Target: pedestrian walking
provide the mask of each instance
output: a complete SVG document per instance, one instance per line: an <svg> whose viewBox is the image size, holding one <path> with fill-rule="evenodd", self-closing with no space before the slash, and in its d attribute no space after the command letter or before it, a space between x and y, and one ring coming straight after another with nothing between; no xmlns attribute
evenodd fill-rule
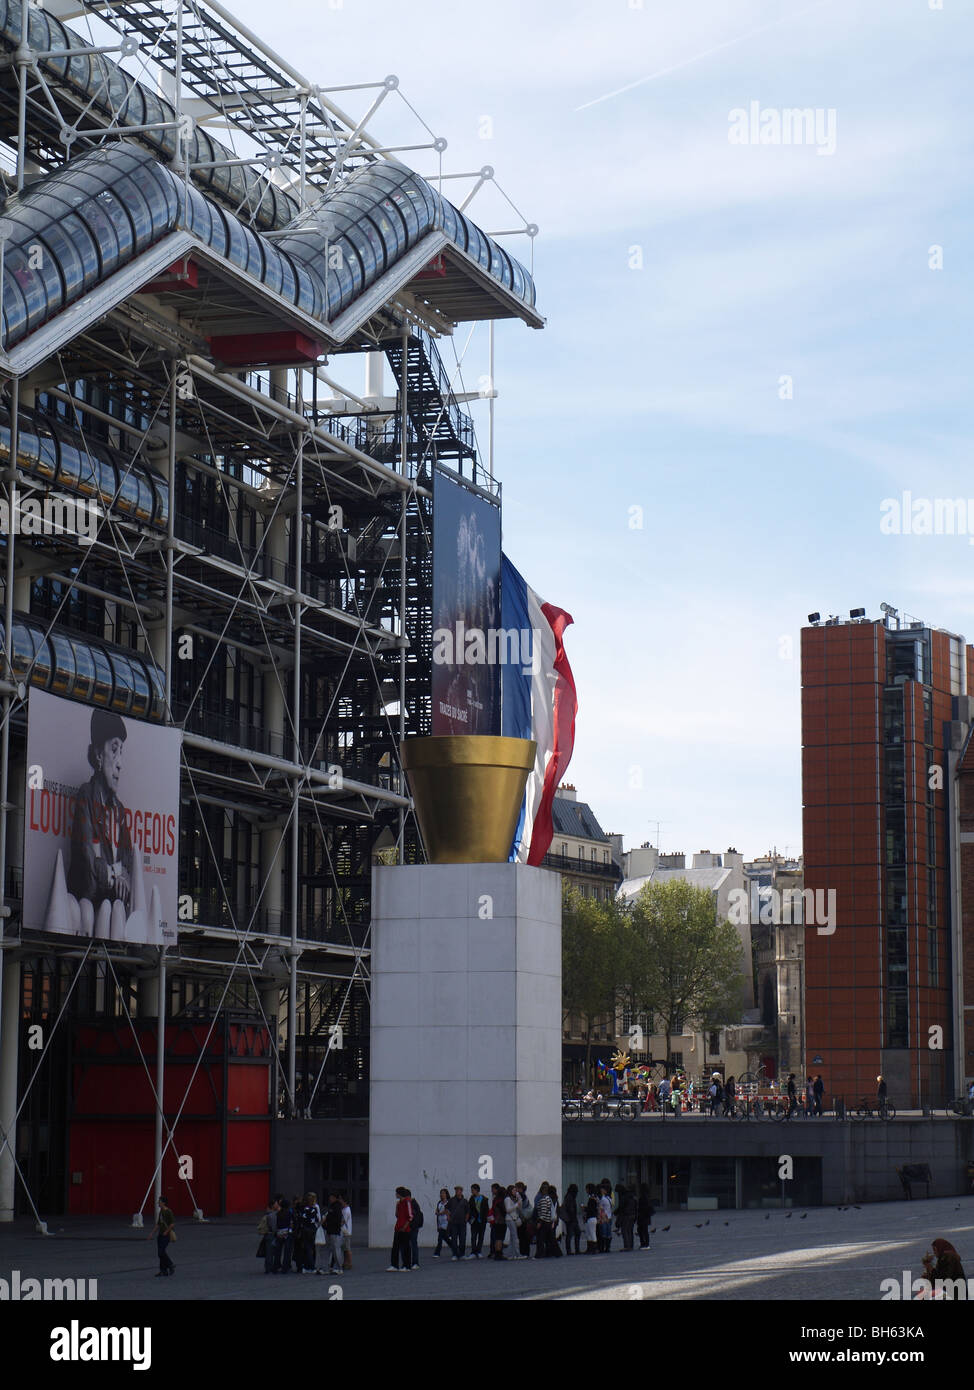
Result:
<svg viewBox="0 0 974 1390"><path fill-rule="evenodd" d="M603 1254L611 1253L612 1227L613 1215L611 1197L611 1186L607 1192L603 1185L598 1198L598 1209L599 1251Z"/></svg>
<svg viewBox="0 0 974 1390"><path fill-rule="evenodd" d="M550 1185L546 1182L542 1182L534 1207L535 1220L537 1226L535 1259L548 1257L552 1252L554 1221L554 1206L550 1193Z"/></svg>
<svg viewBox="0 0 974 1390"><path fill-rule="evenodd" d="M263 1257L265 1274L274 1273L274 1246L276 1234L277 1213L279 1206L277 1198L273 1198L269 1204L258 1226L258 1233L261 1238L258 1250L258 1257Z"/></svg>
<svg viewBox="0 0 974 1390"><path fill-rule="evenodd" d="M512 1184L506 1190L504 1197L504 1213L505 1243L508 1258L515 1260L522 1258L520 1251L520 1229L523 1222L521 1196L516 1186Z"/></svg>
<svg viewBox="0 0 974 1390"><path fill-rule="evenodd" d="M450 1229L449 1190L441 1187L439 1199L436 1206L437 1240L433 1258L440 1258L440 1253L445 1242L451 1252L452 1259L456 1259L456 1250Z"/></svg>
<svg viewBox="0 0 974 1390"><path fill-rule="evenodd" d="M585 1189L586 1193L585 1214L585 1230L587 1247L586 1254L601 1253L601 1241L598 1230L599 1204L598 1195L594 1184L588 1182Z"/></svg>
<svg viewBox="0 0 974 1390"><path fill-rule="evenodd" d="M453 1259L462 1260L465 1256L467 1219L469 1210L469 1204L463 1192L463 1187L458 1185L454 1189L454 1196L448 1200L449 1224L449 1232L452 1239L454 1252Z"/></svg>
<svg viewBox="0 0 974 1390"><path fill-rule="evenodd" d="M521 1257L529 1257L531 1244L536 1232L536 1223L534 1206L528 1195L526 1185L522 1182L515 1183L520 1203L521 1224L518 1229L518 1251Z"/></svg>
<svg viewBox="0 0 974 1390"><path fill-rule="evenodd" d="M879 1075L876 1079L877 1083L877 1106L880 1116L884 1114L886 1109L888 1092L887 1084L883 1076Z"/></svg>
<svg viewBox="0 0 974 1390"><path fill-rule="evenodd" d="M344 1270L344 1262L342 1246L342 1209L337 1193L331 1193L328 1198L328 1202L324 1216L324 1227L329 1255L329 1274L342 1274Z"/></svg>
<svg viewBox="0 0 974 1390"><path fill-rule="evenodd" d="M295 1240L295 1264L298 1272L304 1274L314 1272L316 1256L315 1234L321 1221L321 1212L317 1202L317 1193L307 1192L295 1212L294 1228Z"/></svg>
<svg viewBox="0 0 974 1390"><path fill-rule="evenodd" d="M637 1229L640 1243L639 1248L645 1250L650 1248L649 1229L654 1213L654 1209L648 1184L641 1183L637 1203Z"/></svg>
<svg viewBox="0 0 974 1390"><path fill-rule="evenodd" d="M479 1184L474 1183L471 1187L471 1193L468 1205L468 1218L470 1229L470 1252L469 1259L481 1259L483 1243L488 1222L489 1204L487 1199L481 1192Z"/></svg>
<svg viewBox="0 0 974 1390"><path fill-rule="evenodd" d="M712 1073L711 1083L708 1092L710 1107L710 1115L713 1116L717 1114L718 1107L723 1103L723 1087L719 1073Z"/></svg>
<svg viewBox="0 0 974 1390"><path fill-rule="evenodd" d="M293 1207L286 1197L280 1195L277 1216L273 1260L273 1272L290 1273L294 1242L293 1229Z"/></svg>
<svg viewBox="0 0 974 1390"><path fill-rule="evenodd" d="M409 1239L412 1263L412 1268L419 1270L418 1232L423 1228L425 1219L421 1204L412 1194L409 1188L404 1190L412 1208L412 1216L409 1228Z"/></svg>
<svg viewBox="0 0 974 1390"><path fill-rule="evenodd" d="M798 1108L797 1091L794 1073L790 1073L788 1078L787 1087L788 1107L786 1119L790 1120Z"/></svg>
<svg viewBox="0 0 974 1390"><path fill-rule="evenodd" d="M637 1204L635 1196L630 1188L620 1184L616 1188L617 1202L616 1227L622 1237L624 1251L632 1251L634 1247L633 1231L637 1216Z"/></svg>
<svg viewBox="0 0 974 1390"><path fill-rule="evenodd" d="M352 1270L352 1250L351 1246L352 1230L352 1215L350 1206L344 1194L340 1194L338 1198L342 1213L342 1228L341 1232L342 1240L343 1269ZM414 1250L413 1255L413 1262L414 1266L418 1263Z"/></svg>
<svg viewBox="0 0 974 1390"><path fill-rule="evenodd" d="M723 1116L733 1116L735 1111L736 1095L736 1082L734 1076L729 1076L726 1081L724 1087Z"/></svg>
<svg viewBox="0 0 974 1390"><path fill-rule="evenodd" d="M560 1201L556 1185L550 1184L549 1191L553 1212L553 1221L551 1234L550 1253L555 1257L561 1257L563 1253L560 1244L562 1225L560 1218Z"/></svg>
<svg viewBox="0 0 974 1390"><path fill-rule="evenodd" d="M820 1074L817 1074L814 1079L813 1086L813 1090L814 1112L816 1116L822 1116L823 1112L824 1083Z"/></svg>
<svg viewBox="0 0 974 1390"><path fill-rule="evenodd" d="M388 1272L409 1271L412 1267L412 1254L409 1236L413 1213L413 1208L405 1187L400 1186L395 1189L396 1203L393 1242Z"/></svg>
<svg viewBox="0 0 974 1390"><path fill-rule="evenodd" d="M565 1229L565 1255L580 1254L581 1229L579 1221L578 1198L578 1185L573 1183L567 1188L559 1214ZM573 1253L571 1247L573 1239L575 1248Z"/></svg>
<svg viewBox="0 0 974 1390"><path fill-rule="evenodd" d="M159 1263L160 1268L156 1277L166 1277L175 1274L175 1267L167 1252L171 1241L175 1240L174 1216L165 1197L161 1196L158 1201L158 1215L154 1228L147 1239L156 1238Z"/></svg>
<svg viewBox="0 0 974 1390"><path fill-rule="evenodd" d="M493 1183L491 1189L491 1205L488 1219L491 1230L491 1259L501 1261L505 1258L503 1253L506 1224L506 1199L504 1190L499 1184ZM516 1255L516 1245L512 1254Z"/></svg>

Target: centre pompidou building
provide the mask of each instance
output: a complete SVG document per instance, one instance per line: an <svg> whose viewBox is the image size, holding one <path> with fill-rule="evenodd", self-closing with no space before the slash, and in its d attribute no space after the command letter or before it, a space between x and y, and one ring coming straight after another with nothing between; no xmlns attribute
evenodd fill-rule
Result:
<svg viewBox="0 0 974 1390"><path fill-rule="evenodd" d="M4 887L0 1056L0 1215L145 1211L161 1185L175 1204L217 1214L261 1207L274 1163L298 1184L316 1175L308 1145L347 1156L343 1180L354 1196L364 1182L362 1125L367 1114L370 867L421 853L398 757L402 736L430 732L432 478L437 471L499 507L492 462L481 458L465 397L436 347L460 324L514 317L540 328L530 271L444 196L442 178L424 178L216 3L119 0L108 9L0 0L0 282L0 467L4 507L0 770L0 874ZM150 748L149 726L179 730L177 914L162 943L130 933L101 917L56 873L46 917L29 911L35 785L48 796L50 777L27 759L34 692L117 717ZM22 524L56 498L97 519L92 529ZM389 78L369 91L369 119L397 87ZM425 141L433 161L445 142Z"/></svg>

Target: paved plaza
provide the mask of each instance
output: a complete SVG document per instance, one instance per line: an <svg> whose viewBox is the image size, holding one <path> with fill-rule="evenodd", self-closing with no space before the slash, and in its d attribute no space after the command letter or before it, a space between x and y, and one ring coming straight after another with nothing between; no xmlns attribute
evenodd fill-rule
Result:
<svg viewBox="0 0 974 1390"><path fill-rule="evenodd" d="M151 1302L226 1300L296 1301L361 1300L603 1299L818 1300L880 1300L884 1278L901 1280L904 1269L920 1278L922 1257L933 1239L944 1236L956 1246L969 1276L974 1274L974 1199L942 1198L872 1204L840 1211L834 1207L745 1212L659 1213L650 1252L617 1253L618 1237L610 1255L504 1262L434 1260L431 1248L420 1249L421 1269L414 1273L387 1273L388 1251L355 1249L353 1270L340 1277L263 1274L263 1262L255 1259L257 1218L219 1220L200 1226L181 1220L172 1251L178 1273L171 1279L155 1279L155 1245L142 1233L104 1219L52 1219L48 1238L35 1235L29 1222L0 1228L0 1278L10 1283L12 1277L96 1279L99 1301L139 1298Z"/></svg>

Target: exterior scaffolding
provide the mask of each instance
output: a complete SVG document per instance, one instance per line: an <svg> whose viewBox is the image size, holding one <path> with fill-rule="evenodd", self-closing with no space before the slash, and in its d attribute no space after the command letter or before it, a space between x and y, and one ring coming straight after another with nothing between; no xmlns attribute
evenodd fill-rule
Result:
<svg viewBox="0 0 974 1390"><path fill-rule="evenodd" d="M273 1155L231 1162L234 1130L257 1129L261 1108L234 1115L228 1100L230 1062L267 1073L266 1123L304 1113L341 1118L367 1116L370 882L373 862L414 862L422 852L398 755L402 738L431 731L433 472L438 469L499 501L492 460L482 466L472 421L434 342L462 323L490 322L490 408L493 421L493 319L510 317L540 328L530 272L471 221L466 208L494 174L443 175L444 142L422 125L415 144L386 145L367 128L381 108L402 98L396 79L329 91L310 82L213 0L0 1L0 173L7 195L0 221L0 494L13 518L19 498L59 493L99 504L96 536L3 534L3 664L0 670L0 879L4 893L0 983L0 1221L22 1212L94 1211L112 1184L87 1179L113 1117L78 1103L90 1076L136 1052L149 1099L138 1111L153 1133L154 1163L140 1178L142 1211L180 1149L175 1130L207 1119L184 1110L199 1069L209 1077L220 1140L220 1182L188 1189L194 1209L250 1210L265 1199ZM28 704L32 687L182 730L179 944L155 949L31 931L21 922ZM474 184L461 208L447 202L443 183L459 176ZM367 360L365 393L344 384L353 353ZM410 150L436 166L422 178L398 159ZM43 1030L39 1056L23 1045L29 1027ZM172 1099L188 1051L196 1066ZM382 392L382 363L388 364L396 395ZM362 116L349 115L339 101L365 104Z"/></svg>

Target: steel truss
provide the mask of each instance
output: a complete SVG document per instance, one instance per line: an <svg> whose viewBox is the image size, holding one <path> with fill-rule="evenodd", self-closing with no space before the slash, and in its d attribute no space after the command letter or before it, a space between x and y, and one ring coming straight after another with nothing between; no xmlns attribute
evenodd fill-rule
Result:
<svg viewBox="0 0 974 1390"><path fill-rule="evenodd" d="M378 298L342 352L386 357L397 394L351 392L318 363L232 370L213 359L199 316L250 333L272 320L277 307L258 284L208 281L197 306L182 285L153 289L168 252L133 268L125 296L82 301L37 332L21 369L8 364L2 400L10 426L0 492L8 504L50 486L21 454L21 433L46 419L88 457L108 448L126 461L90 545L73 536L3 536L3 663L0 672L0 879L5 891L0 969L52 981L69 968L71 987L51 989L47 1047L68 1018L102 1017L96 980L111 977L126 1023L135 1030L128 996L158 1018L160 1045L153 1091L161 1097L166 1017L199 1017L212 1031L227 1013L267 1027L286 1113L294 1114L301 1075L307 1104L353 1083L363 1095L368 1072L369 896L372 864L422 855L398 756L401 739L430 729L432 479L438 467L497 498L492 462L481 463L458 364L448 372L432 339L454 324L412 287ZM46 12L73 27L72 54L122 63L125 89L86 94L66 81L53 55L21 43L0 60L0 144L16 191L81 153L120 137L165 138L173 168L255 228L279 226L335 189L356 168L413 150L434 156L437 179L463 177L473 184L463 207L494 174L442 175L444 142L422 125L417 144L386 146L366 128L383 104L401 97L396 79L329 91L311 83L215 2L191 0L47 0ZM89 634L142 654L160 672L163 722L182 727L180 886L192 905L181 917L178 947L160 950L38 936L20 922L27 690L43 675L38 660L17 663L12 640L18 613L53 633ZM11 1105L0 1066L0 1220L10 1218L15 1124L44 1070L37 1066ZM168 497L168 513L146 521L121 504L132 471L145 470ZM134 124L129 112L138 80L167 92L162 121ZM157 1100L156 1161L143 1204L160 1191L162 1157L175 1135ZM0 1039L16 1047L17 1025L6 991ZM22 32L30 25L28 0L6 0ZM189 134L203 129L215 158L204 160ZM349 116L337 99L365 102L363 117ZM20 1190L39 1220L27 1179Z"/></svg>

